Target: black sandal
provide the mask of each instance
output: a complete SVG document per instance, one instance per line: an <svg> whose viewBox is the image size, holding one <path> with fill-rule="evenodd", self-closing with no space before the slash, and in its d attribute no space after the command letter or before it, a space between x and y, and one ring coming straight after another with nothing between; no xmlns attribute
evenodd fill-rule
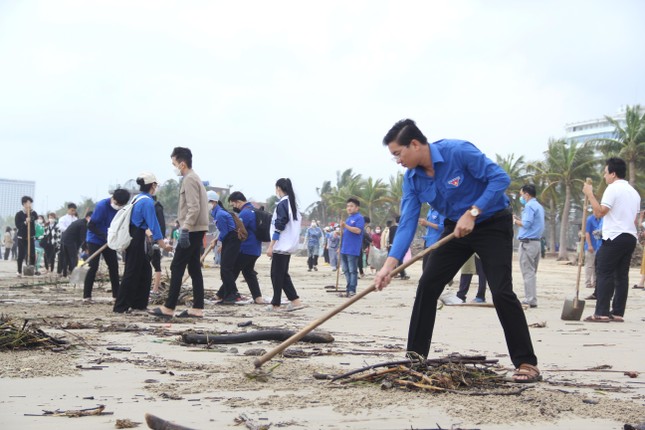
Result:
<svg viewBox="0 0 645 430"><path fill-rule="evenodd" d="M158 307L148 311L148 314L153 316L162 318L166 319L170 319L173 318L173 315L164 314L160 308Z"/></svg>
<svg viewBox="0 0 645 430"><path fill-rule="evenodd" d="M176 318L203 318L203 316L190 314L189 315L188 310L185 310L180 313L175 315Z"/></svg>

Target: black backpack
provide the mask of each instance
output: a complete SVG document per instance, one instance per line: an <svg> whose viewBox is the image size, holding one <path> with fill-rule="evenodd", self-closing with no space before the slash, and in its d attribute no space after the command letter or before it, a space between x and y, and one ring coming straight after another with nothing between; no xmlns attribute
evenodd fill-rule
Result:
<svg viewBox="0 0 645 430"><path fill-rule="evenodd" d="M271 242L270 230L272 219L272 214L260 209L254 209L256 220L256 227L255 234L258 241L265 242Z"/></svg>

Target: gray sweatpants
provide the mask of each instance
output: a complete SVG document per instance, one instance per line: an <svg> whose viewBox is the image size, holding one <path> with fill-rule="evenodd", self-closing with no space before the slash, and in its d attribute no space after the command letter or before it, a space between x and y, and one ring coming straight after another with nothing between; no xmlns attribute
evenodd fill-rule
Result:
<svg viewBox="0 0 645 430"><path fill-rule="evenodd" d="M531 305L537 305L536 280L536 274L540 257L541 246L540 241L530 241L527 243L520 242L519 249L519 262L524 284L525 296L524 303Z"/></svg>

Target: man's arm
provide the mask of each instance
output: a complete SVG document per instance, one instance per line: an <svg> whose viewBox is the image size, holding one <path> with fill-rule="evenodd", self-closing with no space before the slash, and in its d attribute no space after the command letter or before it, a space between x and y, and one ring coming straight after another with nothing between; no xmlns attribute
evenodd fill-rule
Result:
<svg viewBox="0 0 645 430"><path fill-rule="evenodd" d="M186 187L185 194L187 211L186 212L186 216L182 228L190 231L195 225L199 217L201 206L201 191L200 187L204 187L202 183L196 180L196 176L191 176L184 186Z"/></svg>
<svg viewBox="0 0 645 430"><path fill-rule="evenodd" d="M596 198L593 192L593 185L585 183L583 187L583 192L587 197L592 207L594 215L598 218L604 217L609 211L611 207L605 206L600 204Z"/></svg>

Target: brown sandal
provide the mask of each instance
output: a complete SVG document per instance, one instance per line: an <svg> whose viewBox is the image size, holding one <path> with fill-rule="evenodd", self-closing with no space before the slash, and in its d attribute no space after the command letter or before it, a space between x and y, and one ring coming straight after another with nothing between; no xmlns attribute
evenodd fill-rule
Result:
<svg viewBox="0 0 645 430"><path fill-rule="evenodd" d="M534 383L542 380L542 376L539 370L536 366L531 365L527 363L522 363L513 375L513 381L516 383Z"/></svg>

